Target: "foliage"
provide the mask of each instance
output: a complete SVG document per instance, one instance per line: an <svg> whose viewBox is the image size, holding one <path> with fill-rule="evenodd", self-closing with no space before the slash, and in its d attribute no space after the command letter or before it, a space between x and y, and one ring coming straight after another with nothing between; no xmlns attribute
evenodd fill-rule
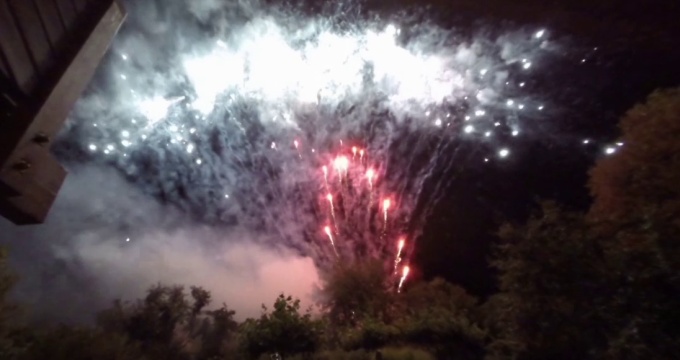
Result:
<svg viewBox="0 0 680 360"><path fill-rule="evenodd" d="M497 250L496 260L492 263L500 270L500 294L494 298L494 311L500 323L489 347L491 354L498 357L506 357L511 354L530 359L549 358L587 358L589 353L605 341L600 314L604 311L609 294L606 270L598 244L589 237L586 224L579 214L566 213L550 203L545 203L541 216L533 217L522 227L503 226L499 235L504 242Z"/></svg>
<svg viewBox="0 0 680 360"><path fill-rule="evenodd" d="M485 307L486 314L497 319L491 327L493 338L488 347L490 357L531 359L590 358L620 359L673 358L680 350L680 310L676 307L680 294L680 155L680 89L654 92L646 103L635 107L624 116L621 123L623 145L615 155L601 159L591 172L590 187L595 200L588 214L568 213L549 203L544 204L541 216L531 218L525 225L517 227L507 225L500 231L504 244L499 247L494 264L500 271L500 293L492 298Z"/></svg>
<svg viewBox="0 0 680 360"><path fill-rule="evenodd" d="M235 312L231 310L225 304L219 309L207 312L209 318L204 319L201 329L201 334L202 346L199 354L199 358L204 359L214 359L212 358L226 359L235 352L235 335L238 328L238 324L234 319Z"/></svg>
<svg viewBox="0 0 680 360"><path fill-rule="evenodd" d="M416 348L409 348L403 347L395 348L391 347L389 348L385 348L380 350L384 360L435 360L434 356L428 352L424 350Z"/></svg>
<svg viewBox="0 0 680 360"><path fill-rule="evenodd" d="M399 311L401 315L396 323L399 329L401 341L426 346L442 356L455 352L459 358L481 358L486 332L479 324L480 320L476 298L468 294L463 288L449 283L441 279L436 279L430 282L423 282L413 285L400 299Z"/></svg>
<svg viewBox="0 0 680 360"><path fill-rule="evenodd" d="M281 294L276 300L270 313L263 304L264 312L259 319L249 319L240 326L240 342L243 353L252 358L256 358L263 354L273 354L278 353L285 357L294 354L306 354L314 352L319 346L321 331L319 322L312 319L310 313L300 314L300 300Z"/></svg>
<svg viewBox="0 0 680 360"><path fill-rule="evenodd" d="M151 359L187 359L196 354L201 358L207 359L226 356L228 341L238 324L233 319L234 313L225 306L215 311L205 311L205 307L209 305L211 297L209 292L199 287L192 287L189 297L181 286L173 287L158 285L151 288L144 299L133 303L124 303L116 300L112 308L102 312L98 318L99 326L105 331L126 336L140 344L145 355Z"/></svg>
<svg viewBox="0 0 680 360"><path fill-rule="evenodd" d="M322 290L324 298L324 308L327 312L331 323L338 326L355 326L365 319L374 319L387 320L392 296L389 291L388 275L380 261L369 261L356 263L339 263L335 269L330 273Z"/></svg>
<svg viewBox="0 0 680 360"><path fill-rule="evenodd" d="M34 335L28 351L21 359L26 360L41 360L45 359L58 360L87 360L91 359L106 360L143 360L141 349L135 344L128 340L125 336L107 333L92 329L61 326L55 329L44 331Z"/></svg>
<svg viewBox="0 0 680 360"><path fill-rule="evenodd" d="M680 135L680 88L654 92L644 104L637 105L624 116L619 124L623 134L620 140L624 144L615 155L601 159L591 171L590 188L595 200L591 210L591 216L606 220L622 221L652 219L658 221L671 222L680 227L680 200L680 144L677 140Z"/></svg>
<svg viewBox="0 0 680 360"><path fill-rule="evenodd" d="M612 264L611 273L620 274L619 281L621 285L612 298L612 320L616 322L615 333L611 336L608 356L612 358L628 358L671 357L680 350L680 342L677 335L680 331L680 309L676 306L680 291L680 141L680 88L655 92L642 104L636 106L623 117L620 124L624 145L616 156L601 159L591 172L590 188L595 200L588 216L599 234L606 237L607 252Z"/></svg>
<svg viewBox="0 0 680 360"><path fill-rule="evenodd" d="M310 359L317 360L372 360L376 359L376 353L379 352L384 360L432 360L436 358L433 355L423 349L407 347L389 347L378 349L380 350L368 351L363 349L348 351L337 350L333 351L323 351L316 354ZM293 360L303 359L301 356L295 356L288 359Z"/></svg>

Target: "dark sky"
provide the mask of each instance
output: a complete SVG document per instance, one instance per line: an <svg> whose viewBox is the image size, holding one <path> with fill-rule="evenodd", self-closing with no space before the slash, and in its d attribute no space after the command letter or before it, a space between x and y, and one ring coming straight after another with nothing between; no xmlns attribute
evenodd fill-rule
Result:
<svg viewBox="0 0 680 360"><path fill-rule="evenodd" d="M494 291L495 283L492 272L486 264L497 228L503 221L521 222L534 210L539 199L555 200L573 209L586 209L590 200L587 187L587 171L601 154L598 148L581 144L582 139L614 140L618 134L616 122L623 113L655 89L680 85L680 25L680 3L676 1L614 1L563 0L550 2L535 0L503 1L402 1L409 4L430 4L440 23L456 25L476 23L486 24L547 25L560 40L571 45L564 58L532 85L535 92L546 94L562 108L549 120L559 126L559 130L543 139L528 138L518 147L523 154L513 158L513 163L493 164L479 174L469 168L455 180L426 225L415 255L425 278L440 276L459 283L475 294L486 295ZM580 58L588 60L581 65Z"/></svg>

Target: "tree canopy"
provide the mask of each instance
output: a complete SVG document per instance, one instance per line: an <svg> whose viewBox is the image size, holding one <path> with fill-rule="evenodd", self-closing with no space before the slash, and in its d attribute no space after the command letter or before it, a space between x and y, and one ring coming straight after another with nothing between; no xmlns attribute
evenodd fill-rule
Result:
<svg viewBox="0 0 680 360"><path fill-rule="evenodd" d="M679 333L680 313L676 305L680 294L679 270L680 218L680 124L680 89L654 92L646 102L635 107L621 119L622 146L614 155L600 159L591 172L590 187L595 200L587 214L565 212L554 204L545 203L540 215L519 226L506 225L499 234L502 240L494 264L500 271L500 292L494 299L494 312L501 322L489 347L492 354L530 359L610 358L615 359L672 358L680 349Z"/></svg>

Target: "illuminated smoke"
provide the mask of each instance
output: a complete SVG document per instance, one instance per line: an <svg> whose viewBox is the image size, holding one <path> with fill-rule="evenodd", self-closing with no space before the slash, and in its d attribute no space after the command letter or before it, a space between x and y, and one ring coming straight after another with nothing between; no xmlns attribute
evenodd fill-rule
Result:
<svg viewBox="0 0 680 360"><path fill-rule="evenodd" d="M392 23L347 17L307 17L290 10L268 11L251 2L174 2L164 4L163 12L149 10L137 16L133 7L131 23L148 30L145 36L133 31L122 31L102 72L111 80L93 89L78 104L62 140L67 150L86 153L92 161L114 166L143 192L156 196L199 222L244 228L308 255L322 267L333 257L328 248L317 243L319 225L333 220L337 238L342 239L337 248L332 233L328 234L335 254L382 258L390 267L395 254L392 237L405 232L413 248L424 219L411 216L418 203L428 206L437 198L422 199L423 186L439 156L461 141L478 141L482 154L471 161L508 158L513 142L500 134L522 129L521 137L530 132L524 120L537 117L546 105L523 87L534 72L543 71L543 58L550 46L549 30L513 31L491 38L486 35L459 38L450 31L425 24L416 29L401 29L408 19L395 17ZM416 150L430 144L439 144L422 166ZM332 194L330 220L317 203L326 194ZM396 203L373 203L389 195ZM340 179L329 183L329 167ZM151 1L142 6L154 7Z"/></svg>

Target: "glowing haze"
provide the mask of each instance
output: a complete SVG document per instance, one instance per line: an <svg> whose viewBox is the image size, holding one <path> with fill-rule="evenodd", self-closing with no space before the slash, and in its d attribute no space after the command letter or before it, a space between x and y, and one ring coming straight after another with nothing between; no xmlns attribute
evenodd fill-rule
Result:
<svg viewBox="0 0 680 360"><path fill-rule="evenodd" d="M286 8L266 9L255 2L187 1L130 1L130 17L88 93L78 103L56 152L74 168L85 162L89 166L115 168L134 189L158 204L160 211L176 211L192 224L219 230L220 247L240 249L252 239L269 254L281 253L295 265L310 259L321 269L336 261L370 257L384 259L387 268L395 270L395 285L402 285L408 273L408 259L428 211L447 181L434 179L434 190L423 191L437 162L451 171L458 143L478 142L481 155L468 161L479 163L511 159L513 136L531 134L527 120L541 118L547 105L524 87L535 72L543 71L543 61L553 46L545 29L524 29L492 36L465 36L429 25L405 26L413 19L393 17L391 21L369 21L340 10L325 16L308 17ZM130 241L177 250L210 248L203 236L179 241L177 236L153 237L153 242L141 236ZM122 243L139 230L122 227L115 232ZM151 271L145 267L128 265L125 273ZM164 226L147 221L142 230ZM95 256L74 248L80 258ZM111 257L98 262L113 268ZM188 275L180 278L188 283L194 278Z"/></svg>

